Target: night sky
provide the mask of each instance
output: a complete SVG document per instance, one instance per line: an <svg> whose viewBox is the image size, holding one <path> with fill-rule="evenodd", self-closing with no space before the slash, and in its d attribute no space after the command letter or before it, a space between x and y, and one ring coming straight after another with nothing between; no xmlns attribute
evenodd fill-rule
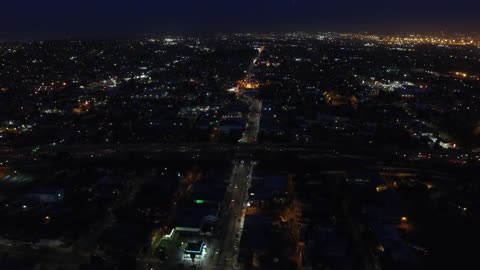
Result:
<svg viewBox="0 0 480 270"><path fill-rule="evenodd" d="M322 0L62 0L15 0L1 2L0 39L60 38L65 37L98 36L103 37L141 34L146 33L162 33L168 31L264 31L274 30L365 31L441 31L474 31L480 28L480 0L435 1L431 0L332 0L328 1Z"/></svg>

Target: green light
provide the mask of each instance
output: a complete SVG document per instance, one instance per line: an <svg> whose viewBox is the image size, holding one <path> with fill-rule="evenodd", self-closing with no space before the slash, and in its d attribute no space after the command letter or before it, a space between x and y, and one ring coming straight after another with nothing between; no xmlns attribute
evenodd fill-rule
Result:
<svg viewBox="0 0 480 270"><path fill-rule="evenodd" d="M193 201L197 204L204 204L205 202L205 200L195 200Z"/></svg>

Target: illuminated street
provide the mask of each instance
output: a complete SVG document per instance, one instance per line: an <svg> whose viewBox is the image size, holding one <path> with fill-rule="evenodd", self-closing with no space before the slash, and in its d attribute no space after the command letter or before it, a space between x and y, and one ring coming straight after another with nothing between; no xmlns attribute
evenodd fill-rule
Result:
<svg viewBox="0 0 480 270"><path fill-rule="evenodd" d="M244 143L253 143L257 142L258 135L260 126L261 113L262 109L262 102L259 100L247 95L244 91L249 91L244 85L240 84L236 88L236 93L248 106L248 112L245 129L243 133L242 137L239 142ZM264 47L258 49L258 53L257 57L253 60L246 73L244 81L248 81L252 80L252 72L259 58L261 57L262 53L265 49Z"/></svg>
<svg viewBox="0 0 480 270"><path fill-rule="evenodd" d="M261 101L254 99L250 97L243 98L250 104L245 130L242 137L240 141L242 143L253 143L257 141L259 131L262 105Z"/></svg>
<svg viewBox="0 0 480 270"><path fill-rule="evenodd" d="M246 205L247 192L255 164L255 162L235 161L226 197L228 204L217 240L217 244L213 248L215 251L214 257L210 260L209 269L227 269L231 267L236 268L236 257L238 253L239 243L243 226L244 212Z"/></svg>

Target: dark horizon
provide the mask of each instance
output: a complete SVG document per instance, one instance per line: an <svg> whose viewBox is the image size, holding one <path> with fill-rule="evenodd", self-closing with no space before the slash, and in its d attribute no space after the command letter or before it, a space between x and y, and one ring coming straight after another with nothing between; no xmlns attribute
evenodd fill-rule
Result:
<svg viewBox="0 0 480 270"><path fill-rule="evenodd" d="M172 32L186 33L191 32L285 32L302 30L328 32L439 32L443 31L468 33L478 31L480 24L480 19L476 13L480 8L480 4L470 0L461 0L449 3L438 3L428 0L421 3L411 0L384 3L377 0L360 1L346 0L341 3L321 3L311 0L285 0L275 1L271 0L255 1L251 0L222 2L218 0L200 1L185 0L174 2L156 2L132 3L128 1L117 1L107 0L100 3L87 1L81 3L77 1L51 1L47 3L29 0L4 4L4 13L0 19L0 39L7 40L51 39L62 39L70 37L103 37L134 36Z"/></svg>
<svg viewBox="0 0 480 270"><path fill-rule="evenodd" d="M341 29L337 30L321 29L316 29L300 30L294 27L283 29L274 29L270 28L254 31L246 29L224 30L191 30L184 29L178 30L167 30L154 32L122 33L95 34L89 33L65 33L61 34L43 33L37 33L28 37L15 37L11 36L5 37L0 37L0 42L8 42L53 41L76 40L133 40L147 38L156 38L176 36L206 37L218 35L246 34L267 35L277 34L281 35L293 33L298 33L319 34L323 33L340 34L369 34L382 36L395 35L401 36L412 35L425 35L440 36L465 35L476 39L480 39L480 31L470 30L471 31L448 30L430 30L426 29L422 30L378 30L374 31L364 30L355 30Z"/></svg>

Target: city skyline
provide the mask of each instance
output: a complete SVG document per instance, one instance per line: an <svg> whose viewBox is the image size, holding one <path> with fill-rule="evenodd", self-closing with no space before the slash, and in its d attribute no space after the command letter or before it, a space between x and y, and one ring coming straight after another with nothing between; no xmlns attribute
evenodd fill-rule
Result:
<svg viewBox="0 0 480 270"><path fill-rule="evenodd" d="M176 1L148 1L141 3L126 1L55 1L43 2L23 0L3 4L4 13L0 19L0 39L7 40L76 38L85 37L101 37L136 36L146 34L158 34L168 32L213 32L220 31L227 32L250 31L254 32L275 31L294 31L298 30L351 32L366 31L371 32L430 31L475 32L480 25L480 19L475 12L480 8L480 3L470 0L463 0L442 4L431 1L380 1L376 0L362 1L323 2L307 0L255 1L251 0L241 1L194 1L190 0Z"/></svg>
<svg viewBox="0 0 480 270"><path fill-rule="evenodd" d="M480 240L480 44L478 4L467 0L445 3L381 0L321 2L317 0L181 0L173 1L131 0L20 0L3 4L0 19L0 229L0 270L394 270L469 270L477 263L477 247Z"/></svg>

